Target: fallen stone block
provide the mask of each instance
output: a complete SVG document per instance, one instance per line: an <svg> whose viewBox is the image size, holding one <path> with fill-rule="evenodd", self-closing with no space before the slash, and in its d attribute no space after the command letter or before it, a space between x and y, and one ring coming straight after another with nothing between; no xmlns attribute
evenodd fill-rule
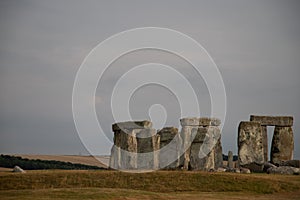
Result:
<svg viewBox="0 0 300 200"><path fill-rule="evenodd" d="M267 173L270 174L280 174L295 175L299 175L300 169L298 168L287 166L280 166L278 167L272 167L267 170Z"/></svg>
<svg viewBox="0 0 300 200"><path fill-rule="evenodd" d="M246 174L250 174L251 172L251 170L247 168L240 168L240 173Z"/></svg>
<svg viewBox="0 0 300 200"><path fill-rule="evenodd" d="M26 173L21 167L17 166L16 166L13 168L13 172L18 173Z"/></svg>
<svg viewBox="0 0 300 200"><path fill-rule="evenodd" d="M281 161L279 164L279 166L289 166L293 167L300 168L300 160L288 160L284 161Z"/></svg>
<svg viewBox="0 0 300 200"><path fill-rule="evenodd" d="M263 166L263 171L266 172L267 172L268 169L274 167L274 168L277 167L277 166L269 162L265 162Z"/></svg>

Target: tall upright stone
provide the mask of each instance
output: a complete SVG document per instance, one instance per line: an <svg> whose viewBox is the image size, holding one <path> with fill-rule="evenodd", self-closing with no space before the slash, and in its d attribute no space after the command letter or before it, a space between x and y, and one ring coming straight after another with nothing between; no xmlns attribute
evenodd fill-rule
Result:
<svg viewBox="0 0 300 200"><path fill-rule="evenodd" d="M158 169L158 157L155 151L157 151L159 147L159 135L156 135L156 129L152 129L148 128L150 129L142 129L136 134L137 146L137 168L140 169Z"/></svg>
<svg viewBox="0 0 300 200"><path fill-rule="evenodd" d="M127 170L146 169L151 169L158 168L158 154L153 152L159 149L159 137L156 133L155 129L152 129L152 123L149 121L137 121L133 122L124 122L116 123L112 125L112 129L114 133L114 144L111 151L110 164L110 168L117 169Z"/></svg>
<svg viewBox="0 0 300 200"><path fill-rule="evenodd" d="M227 167L230 168L234 168L233 161L233 152L232 151L228 151L228 160Z"/></svg>
<svg viewBox="0 0 300 200"><path fill-rule="evenodd" d="M184 118L180 120L182 127L181 136L183 140L183 148L186 149L183 158L184 162L183 167L184 169L199 170L206 170L215 169L220 166L222 166L223 159L222 154L221 140L220 139L221 135L219 127L220 123L221 123L219 119L213 118Z"/></svg>
<svg viewBox="0 0 300 200"><path fill-rule="evenodd" d="M218 167L223 167L223 154L222 149L221 136L220 134L220 136L215 146L214 151L215 155L214 157L215 161L214 159L215 165L215 169L220 168ZM220 133L221 135L221 131Z"/></svg>
<svg viewBox="0 0 300 200"><path fill-rule="evenodd" d="M182 125L181 133L180 133L182 140L182 148L184 152L182 156L181 157L182 168L185 170L187 170L189 169L190 157L191 148L192 140L192 134L193 126Z"/></svg>
<svg viewBox="0 0 300 200"><path fill-rule="evenodd" d="M239 165L242 167L248 168L252 171L257 171L259 172L263 170L263 165L265 160L264 157L264 151L263 140L261 124L258 122L253 122L255 121L249 122L243 121L239 123L238 134L238 149Z"/></svg>
<svg viewBox="0 0 300 200"><path fill-rule="evenodd" d="M267 130L267 126L262 125L261 127L262 129L262 140L264 151L264 158L265 162L268 162L269 158L268 153L268 137Z"/></svg>
<svg viewBox="0 0 300 200"><path fill-rule="evenodd" d="M157 133L160 137L160 143L159 164L159 168L162 169L176 169L179 167L180 163L180 153L182 142L181 138L178 132L178 129L174 127L166 127L162 129Z"/></svg>
<svg viewBox="0 0 300 200"><path fill-rule="evenodd" d="M271 154L271 162L276 164L280 164L281 161L293 160L294 143L293 136L293 132L291 127L285 127L275 126L274 133L272 141Z"/></svg>

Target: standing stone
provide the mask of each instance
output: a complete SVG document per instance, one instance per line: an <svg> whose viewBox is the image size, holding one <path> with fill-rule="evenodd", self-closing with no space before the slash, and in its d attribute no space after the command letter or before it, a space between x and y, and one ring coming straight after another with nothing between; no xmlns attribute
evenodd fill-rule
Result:
<svg viewBox="0 0 300 200"><path fill-rule="evenodd" d="M182 126L181 137L183 141L183 149L186 150L183 157L183 169L188 170L188 169L195 170L212 170L222 166L223 162L220 130L218 126L221 124L220 120L216 118L184 118L180 120Z"/></svg>
<svg viewBox="0 0 300 200"><path fill-rule="evenodd" d="M218 140L220 136L220 131L217 127L211 126L207 126L209 127L204 127L194 128L192 132L192 135L196 134L193 141L191 145L190 156L190 169L193 170L203 170L207 171L213 169L215 169L215 146L218 142Z"/></svg>
<svg viewBox="0 0 300 200"><path fill-rule="evenodd" d="M137 168L140 169L150 169L157 168L157 166L155 166L158 162L156 157L155 156L154 151L157 147L157 142L160 142L157 138L156 131L155 129L142 129L136 134L137 144Z"/></svg>
<svg viewBox="0 0 300 200"><path fill-rule="evenodd" d="M265 162L268 162L268 156L269 158L268 153L268 137L267 130L267 126L263 126L263 125L261 126L262 130L262 140L264 151L264 156Z"/></svg>
<svg viewBox="0 0 300 200"><path fill-rule="evenodd" d="M160 151L159 153L160 147L160 135L155 134L155 135L152 136L153 153L153 169L155 170L159 169L159 155Z"/></svg>
<svg viewBox="0 0 300 200"><path fill-rule="evenodd" d="M229 151L228 154L228 160L227 167L230 168L234 168L233 163L233 155L232 151Z"/></svg>
<svg viewBox="0 0 300 200"><path fill-rule="evenodd" d="M182 146L184 153L182 156L181 162L184 170L188 170L189 168L190 158L191 146L192 140L191 142L191 137L193 126L183 126L181 131L182 145Z"/></svg>
<svg viewBox="0 0 300 200"><path fill-rule="evenodd" d="M152 123L149 121L136 121L134 122L124 122L116 123L112 125L112 129L114 133L114 146L112 147L110 161L110 168L127 170L136 169L149 169L158 168L158 155L156 151L154 154L154 151L159 149L159 137L156 133L155 129L152 129Z"/></svg>
<svg viewBox="0 0 300 200"><path fill-rule="evenodd" d="M122 131L120 131L120 152L121 150L120 159L120 169L136 169L137 167L137 141L136 134L142 130L140 129L134 129L132 130L127 130L126 132Z"/></svg>
<svg viewBox="0 0 300 200"><path fill-rule="evenodd" d="M115 131L114 134L114 144L111 150L111 153L109 167L113 169L119 169L119 168L121 165L120 160L121 162L121 157L120 140L120 131Z"/></svg>
<svg viewBox="0 0 300 200"><path fill-rule="evenodd" d="M217 143L216 144L214 150L215 156L214 154L215 161L214 159L215 165L215 169L220 168L218 167L223 167L223 155L222 151L221 136L220 136Z"/></svg>
<svg viewBox="0 0 300 200"><path fill-rule="evenodd" d="M264 149L262 141L263 135L262 137L262 133L261 124L258 122L247 122L243 121L239 123L238 140L238 149L239 165L242 167L248 168L252 171L261 171L263 170L264 158Z"/></svg>
<svg viewBox="0 0 300 200"><path fill-rule="evenodd" d="M182 144L181 139L178 133L178 129L174 127L165 127L157 133L160 137L160 145L159 164L160 162L159 168L162 169L175 169L179 167L180 163L180 149Z"/></svg>
<svg viewBox="0 0 300 200"><path fill-rule="evenodd" d="M293 136L293 132L291 127L285 127L275 126L274 133L272 141L271 154L271 162L275 164L280 164L281 161L292 160L293 158L294 143Z"/></svg>

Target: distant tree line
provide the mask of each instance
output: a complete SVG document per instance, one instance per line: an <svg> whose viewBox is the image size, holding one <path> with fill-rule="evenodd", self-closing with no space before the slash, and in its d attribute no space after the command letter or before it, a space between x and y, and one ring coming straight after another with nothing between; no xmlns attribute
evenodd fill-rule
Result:
<svg viewBox="0 0 300 200"><path fill-rule="evenodd" d="M105 169L100 167L81 164L75 164L70 162L66 162L51 160L30 159L24 158L18 156L14 156L6 155L1 154L0 159L0 167L13 168L14 166L18 166L26 170L31 170L52 169L63 169L74 170L78 169L82 170L95 169Z"/></svg>
<svg viewBox="0 0 300 200"><path fill-rule="evenodd" d="M228 155L221 154L223 155L223 161L228 161ZM236 155L233 156L233 161L237 161L238 160L238 156Z"/></svg>

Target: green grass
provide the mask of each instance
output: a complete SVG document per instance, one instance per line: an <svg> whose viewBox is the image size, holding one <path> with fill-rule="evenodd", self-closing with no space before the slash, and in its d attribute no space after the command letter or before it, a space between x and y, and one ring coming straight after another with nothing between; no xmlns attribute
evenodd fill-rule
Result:
<svg viewBox="0 0 300 200"><path fill-rule="evenodd" d="M44 171L29 171L25 174L16 174L8 172L4 172L0 173L0 199L17 199L21 197L24 199L39 199L41 196L44 199L76 199L80 197L83 199L121 199L126 197L150 199L179 199L183 198L198 199L196 197L206 194L208 200L212 193L214 198L230 195L244 196L240 194L263 195L274 195L278 198L282 194L294 194L299 200L300 182L300 176L257 174L212 173L202 172L168 171L161 171L149 173L127 173L115 171L82 171L46 170Z"/></svg>

